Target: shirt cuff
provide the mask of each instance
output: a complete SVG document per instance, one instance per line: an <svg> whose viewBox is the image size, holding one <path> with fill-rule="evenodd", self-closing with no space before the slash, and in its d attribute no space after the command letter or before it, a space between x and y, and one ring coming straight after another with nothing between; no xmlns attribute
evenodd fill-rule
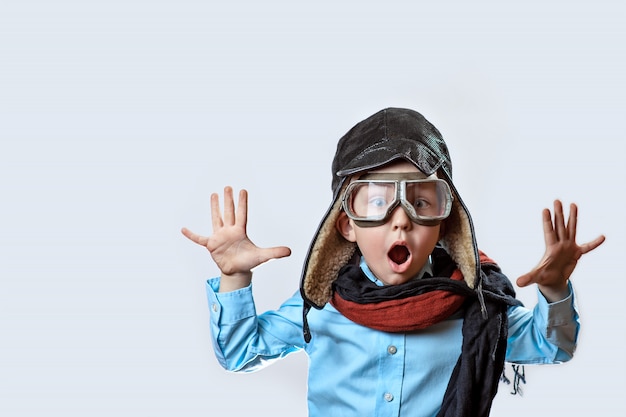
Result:
<svg viewBox="0 0 626 417"><path fill-rule="evenodd" d="M571 283L568 283L569 295L565 298L559 301L551 303L547 301L543 294L538 289L538 301L537 306L543 317L546 317L546 323L548 327L554 326L558 326L572 322L575 318L577 310L575 302L574 292Z"/></svg>
<svg viewBox="0 0 626 417"><path fill-rule="evenodd" d="M539 292L537 308L538 307L546 322L546 336L548 341L556 345L561 349L568 353L571 358L575 349L578 331L578 320L579 316L573 289L572 284L568 282L569 294L565 299L552 303L548 303L544 296Z"/></svg>
<svg viewBox="0 0 626 417"><path fill-rule="evenodd" d="M219 325L230 324L256 315L256 311L252 294L252 284L240 289L231 292L219 293L220 279L221 278L218 277L207 280L206 289L210 312L212 322Z"/></svg>

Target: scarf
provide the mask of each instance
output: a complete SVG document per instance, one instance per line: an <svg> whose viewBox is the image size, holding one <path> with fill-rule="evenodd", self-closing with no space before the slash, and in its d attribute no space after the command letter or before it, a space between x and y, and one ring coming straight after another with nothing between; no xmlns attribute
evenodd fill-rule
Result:
<svg viewBox="0 0 626 417"><path fill-rule="evenodd" d="M461 307L467 295L434 288L443 287L451 280L459 282L463 280L463 276L458 269L453 272L449 278L430 279L428 285L416 286L413 282L397 285L381 287L369 280L358 266L350 265L343 268L333 286L334 291L330 303L347 318L354 322L380 331L396 333L414 331L426 328L448 318Z"/></svg>
<svg viewBox="0 0 626 417"><path fill-rule="evenodd" d="M438 417L488 416L504 366L508 329L507 309L509 305L519 305L512 285L493 260L480 252L481 274L477 290L472 290L463 282L463 276L447 253L438 246L433 253L433 277L413 280L401 285L379 287L367 278L358 265L347 265L342 268L333 286L332 305L349 319L368 327L387 332L408 332L424 328L448 318L461 309L464 313L462 350L449 381Z"/></svg>

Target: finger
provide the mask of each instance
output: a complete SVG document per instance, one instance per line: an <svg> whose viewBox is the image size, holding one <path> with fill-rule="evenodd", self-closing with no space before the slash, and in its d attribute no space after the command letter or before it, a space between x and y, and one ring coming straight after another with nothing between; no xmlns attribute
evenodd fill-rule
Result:
<svg viewBox="0 0 626 417"><path fill-rule="evenodd" d="M590 242L584 244L580 246L580 248L582 252L582 254L585 254L593 250L602 244L605 240L605 237L606 236L602 235Z"/></svg>
<svg viewBox="0 0 626 417"><path fill-rule="evenodd" d="M219 202L219 195L216 193L211 193L211 216L212 222L213 232L215 232L223 226L223 221L221 215L220 207Z"/></svg>
<svg viewBox="0 0 626 417"><path fill-rule="evenodd" d="M551 216L551 213L549 209L543 209L542 214L543 222L544 238L546 246L549 246L553 244L557 243L558 240L556 235L554 229Z"/></svg>
<svg viewBox="0 0 626 417"><path fill-rule="evenodd" d="M560 200L554 200L554 227L556 232L556 236L559 241L567 239L567 233L564 221L563 207Z"/></svg>
<svg viewBox="0 0 626 417"><path fill-rule="evenodd" d="M224 211L223 220L225 225L234 225L235 221L235 211L234 206L233 189L229 186L224 187Z"/></svg>
<svg viewBox="0 0 626 417"><path fill-rule="evenodd" d="M569 239L575 241L577 230L577 208L576 204L572 203L571 205L570 203L570 208L569 217L567 225L567 232Z"/></svg>
<svg viewBox="0 0 626 417"><path fill-rule="evenodd" d="M237 210L236 217L236 223L243 228L245 232L247 225L248 196L247 191L243 188L239 193Z"/></svg>
<svg viewBox="0 0 626 417"><path fill-rule="evenodd" d="M208 242L208 238L194 233L190 231L190 230L186 228L182 228L181 231L183 235L195 243L196 243L205 247Z"/></svg>

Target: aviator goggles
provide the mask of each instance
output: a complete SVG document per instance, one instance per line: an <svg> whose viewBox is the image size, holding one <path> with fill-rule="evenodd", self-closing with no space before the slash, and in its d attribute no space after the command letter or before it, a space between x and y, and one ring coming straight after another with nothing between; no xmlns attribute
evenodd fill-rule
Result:
<svg viewBox="0 0 626 417"><path fill-rule="evenodd" d="M402 206L410 219L417 224L429 226L437 225L443 220L449 216L452 205L452 196L449 186L444 180L435 178L424 178L423 174L415 172L416 173L381 173L367 174L349 184L345 191L342 201L342 206L348 217L361 227L370 227L384 224L397 206Z"/></svg>

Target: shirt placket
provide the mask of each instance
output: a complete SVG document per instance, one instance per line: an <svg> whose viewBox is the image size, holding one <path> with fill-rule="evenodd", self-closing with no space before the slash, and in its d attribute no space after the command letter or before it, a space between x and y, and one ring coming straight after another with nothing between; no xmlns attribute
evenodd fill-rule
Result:
<svg viewBox="0 0 626 417"><path fill-rule="evenodd" d="M402 334L381 333L381 343L378 344L379 364L379 372L377 388L376 416L400 416L401 396L405 365L406 336Z"/></svg>

